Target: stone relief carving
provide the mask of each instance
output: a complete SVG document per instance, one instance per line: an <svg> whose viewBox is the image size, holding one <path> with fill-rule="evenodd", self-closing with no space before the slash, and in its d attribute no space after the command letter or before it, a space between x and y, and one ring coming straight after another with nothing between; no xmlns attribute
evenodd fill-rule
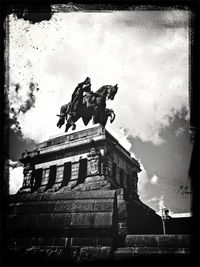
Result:
<svg viewBox="0 0 200 267"><path fill-rule="evenodd" d="M92 175L96 175L101 174L101 168L102 156L100 152L98 151L93 147L90 149L89 155L88 153L87 158L87 174L88 176Z"/></svg>

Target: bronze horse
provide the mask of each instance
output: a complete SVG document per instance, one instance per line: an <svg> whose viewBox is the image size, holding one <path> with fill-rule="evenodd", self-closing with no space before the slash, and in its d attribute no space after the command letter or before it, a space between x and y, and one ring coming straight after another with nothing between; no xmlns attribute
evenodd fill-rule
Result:
<svg viewBox="0 0 200 267"><path fill-rule="evenodd" d="M65 131L66 133L71 126L73 131L76 127L75 122L81 117L85 126L86 126L93 117L93 124L99 123L105 127L107 120L109 116L111 117L110 122L112 123L115 118L115 114L113 110L106 108L106 99L113 100L118 89L117 83L115 86L110 85L106 85L101 87L95 92L85 93L87 94L83 95L84 89L80 91L78 103L76 109L75 113L69 115L69 110L71 102L61 106L58 124L56 126L60 128L64 124L66 119L66 126Z"/></svg>

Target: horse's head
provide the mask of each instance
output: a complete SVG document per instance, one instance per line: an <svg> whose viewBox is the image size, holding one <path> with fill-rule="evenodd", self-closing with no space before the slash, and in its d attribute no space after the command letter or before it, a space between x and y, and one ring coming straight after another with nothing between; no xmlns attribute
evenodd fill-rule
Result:
<svg viewBox="0 0 200 267"><path fill-rule="evenodd" d="M108 96L107 94L108 98L109 99L113 100L115 96L116 92L117 94L118 89L118 85L117 84L113 86L110 86L108 89Z"/></svg>
<svg viewBox="0 0 200 267"><path fill-rule="evenodd" d="M84 92L90 92L91 90L91 81L89 77L87 77L83 84L83 88L82 86Z"/></svg>

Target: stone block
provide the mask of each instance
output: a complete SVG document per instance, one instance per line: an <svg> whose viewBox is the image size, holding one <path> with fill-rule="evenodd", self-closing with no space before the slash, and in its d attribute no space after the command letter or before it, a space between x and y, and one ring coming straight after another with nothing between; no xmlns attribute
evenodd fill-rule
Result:
<svg viewBox="0 0 200 267"><path fill-rule="evenodd" d="M97 237L76 237L72 238L72 246L96 246L97 244Z"/></svg>
<svg viewBox="0 0 200 267"><path fill-rule="evenodd" d="M94 204L94 200L93 199L89 200L87 199L84 199L80 200L75 200L73 204L73 211L76 212L84 212L93 211Z"/></svg>
<svg viewBox="0 0 200 267"><path fill-rule="evenodd" d="M63 214L39 214L31 215L31 217L29 221L29 229L64 229L69 227L71 219L71 214L69 213L65 213Z"/></svg>
<svg viewBox="0 0 200 267"><path fill-rule="evenodd" d="M93 226L94 222L94 213L90 212L91 213L73 213L72 215L71 222L70 226L72 227L79 228L83 228L87 227L88 228Z"/></svg>
<svg viewBox="0 0 200 267"><path fill-rule="evenodd" d="M107 246L112 247L114 242L114 238L110 237L73 237L72 240L72 246Z"/></svg>
<svg viewBox="0 0 200 267"><path fill-rule="evenodd" d="M164 255L174 256L174 254L184 254L189 255L191 254L191 250L190 248L186 248L168 247L126 247L124 248L117 248L117 249L113 254L113 258L115 259L119 259L132 257L141 256Z"/></svg>
<svg viewBox="0 0 200 267"><path fill-rule="evenodd" d="M74 247L70 248L70 254L69 252L70 256L71 257L69 257L72 262L76 262L78 260L80 252L80 247Z"/></svg>
<svg viewBox="0 0 200 267"><path fill-rule="evenodd" d="M158 238L155 237L157 236L151 235L127 235L125 241L125 246L130 247L157 247L158 245Z"/></svg>
<svg viewBox="0 0 200 267"><path fill-rule="evenodd" d="M123 201L119 200L117 203L118 217L119 221L127 220L127 211L126 204L124 200Z"/></svg>
<svg viewBox="0 0 200 267"><path fill-rule="evenodd" d="M128 231L127 222L118 222L118 235L127 235L128 233Z"/></svg>
<svg viewBox="0 0 200 267"><path fill-rule="evenodd" d="M35 238L31 238L30 241L30 245L38 247L51 246L53 246L54 240L52 237L33 237Z"/></svg>
<svg viewBox="0 0 200 267"><path fill-rule="evenodd" d="M23 238L19 238L15 237L17 238L11 238L13 239L9 240L9 243L8 243L11 248L18 247L24 247L28 245L27 243L27 239L25 237ZM32 243L28 244L31 245L31 244ZM29 241L31 241L30 239Z"/></svg>
<svg viewBox="0 0 200 267"><path fill-rule="evenodd" d="M73 212L73 205L74 201L72 200L59 200L57 201L56 202L54 212L56 213L63 212L61 213L68 212Z"/></svg>
<svg viewBox="0 0 200 267"><path fill-rule="evenodd" d="M126 236L125 245L128 247L144 247L142 246L149 247L187 247L191 245L191 236L187 235L128 235Z"/></svg>
<svg viewBox="0 0 200 267"><path fill-rule="evenodd" d="M105 179L105 177L103 176L98 175L96 176L90 176L85 179L85 183L92 183L98 181L104 181Z"/></svg>
<svg viewBox="0 0 200 267"><path fill-rule="evenodd" d="M8 206L8 214L12 215L10 214L16 214L17 212L18 207L20 203L17 203L13 202L15 203L10 203Z"/></svg>
<svg viewBox="0 0 200 267"><path fill-rule="evenodd" d="M47 184L46 184L42 186L41 186L37 189L37 193L42 193L46 190L47 186Z"/></svg>
<svg viewBox="0 0 200 267"><path fill-rule="evenodd" d="M89 200L88 199L86 199L81 200L73 200L57 201L55 207L54 212L84 212L93 211L93 205L94 201L93 199Z"/></svg>
<svg viewBox="0 0 200 267"><path fill-rule="evenodd" d="M190 235L161 235L157 236L159 246L163 247L167 246L172 247L186 247L191 246L192 236Z"/></svg>
<svg viewBox="0 0 200 267"><path fill-rule="evenodd" d="M97 212L96 214L95 212L94 221L94 227L99 228L111 228L113 225L113 213L111 212Z"/></svg>
<svg viewBox="0 0 200 267"><path fill-rule="evenodd" d="M38 214L49 213L53 213L55 206L55 202L53 202L47 201L49 202L46 202L32 203L26 205L29 206L29 209L27 209L27 213L33 214L37 214L40 213Z"/></svg>
<svg viewBox="0 0 200 267"><path fill-rule="evenodd" d="M76 195L77 199L89 199L87 198L99 199L114 198L115 194L115 190L111 190L103 191L105 190L101 191L100 190L98 191L80 192L77 196Z"/></svg>
<svg viewBox="0 0 200 267"><path fill-rule="evenodd" d="M18 193L14 195L10 195L9 197L9 201L10 205L12 203L17 203L21 202L21 200L24 194L22 193Z"/></svg>
<svg viewBox="0 0 200 267"><path fill-rule="evenodd" d="M64 191L65 188L63 188L60 190L54 193L44 193L40 195L42 195L41 200L44 201L63 200L68 200L72 199L70 200L76 199L77 192L69 191ZM61 191L62 189L63 189L63 191Z"/></svg>
<svg viewBox="0 0 200 267"><path fill-rule="evenodd" d="M63 238L59 237L61 238L54 238L53 245L55 246L59 246L66 247L68 243L69 238L61 237Z"/></svg>
<svg viewBox="0 0 200 267"><path fill-rule="evenodd" d="M95 200L94 203L94 211L100 212L104 211L108 212L112 212L113 210L114 202L113 198L112 200L108 199L104 200L105 199L101 200Z"/></svg>
<svg viewBox="0 0 200 267"><path fill-rule="evenodd" d="M86 191L95 190L99 190L105 188L105 186L108 186L108 188L110 187L110 183L109 182L104 180L105 181L98 181L91 183L89 183L85 184L85 189Z"/></svg>
<svg viewBox="0 0 200 267"><path fill-rule="evenodd" d="M109 247L83 247L80 249L80 253L79 256L77 260L79 262L84 262L100 260L105 260L110 258L111 250L111 248Z"/></svg>
<svg viewBox="0 0 200 267"><path fill-rule="evenodd" d="M20 229L26 230L28 227L28 222L30 218L30 215L19 215L13 214L15 215L8 215L7 218L7 229L12 230L22 230Z"/></svg>
<svg viewBox="0 0 200 267"><path fill-rule="evenodd" d="M36 192L34 193L26 193L28 194L24 193L24 194L22 193L20 198L18 202L27 202L40 201L42 197L42 194L36 193ZM18 198L18 196L15 197Z"/></svg>
<svg viewBox="0 0 200 267"><path fill-rule="evenodd" d="M101 246L112 247L114 244L114 238L112 237L98 237L97 241L98 239L98 245Z"/></svg>

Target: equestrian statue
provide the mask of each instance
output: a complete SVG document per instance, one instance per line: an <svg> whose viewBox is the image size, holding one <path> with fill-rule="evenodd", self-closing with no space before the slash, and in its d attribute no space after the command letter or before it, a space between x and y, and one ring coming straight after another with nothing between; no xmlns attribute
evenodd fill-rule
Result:
<svg viewBox="0 0 200 267"><path fill-rule="evenodd" d="M57 126L59 128L64 124L66 119L66 126L65 131L66 133L71 126L74 131L76 127L75 123L78 119L82 118L84 125L87 125L92 118L93 120L93 124L99 123L103 126L105 126L109 116L111 124L115 118L115 114L113 110L106 108L106 100L108 99L113 100L118 90L118 85L111 86L113 85L105 85L100 88L94 93L91 89L91 82L89 76L84 81L78 84L73 93L70 102L61 106L60 110L59 119Z"/></svg>

